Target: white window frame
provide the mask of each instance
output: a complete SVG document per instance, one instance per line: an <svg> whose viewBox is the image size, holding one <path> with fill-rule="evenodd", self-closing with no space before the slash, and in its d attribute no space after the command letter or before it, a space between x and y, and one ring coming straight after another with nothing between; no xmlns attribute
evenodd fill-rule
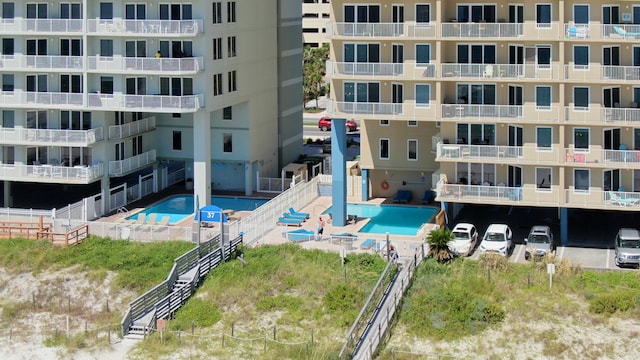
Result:
<svg viewBox="0 0 640 360"><path fill-rule="evenodd" d="M551 126L536 126L535 140L536 142L535 143L536 151L541 152L552 152L553 150L553 127ZM541 129L547 129L547 128L551 130L551 145L549 148L545 147L542 147L538 146L538 130Z"/></svg>
<svg viewBox="0 0 640 360"><path fill-rule="evenodd" d="M535 167L535 175L536 192L550 192L553 190L551 189L553 182L553 168L551 167ZM542 181L548 179L538 179L538 170L540 170L543 169L549 170L549 187L547 188L542 188L539 186Z"/></svg>
<svg viewBox="0 0 640 360"><path fill-rule="evenodd" d="M420 84L415 84L414 89L415 107L418 108L425 108L427 109L431 107L431 86L430 84L418 83ZM429 102L425 104L423 103L418 103L417 100L417 90L418 86L428 86L429 90Z"/></svg>
<svg viewBox="0 0 640 360"><path fill-rule="evenodd" d="M432 45L429 43L416 43L414 47L414 57L416 62L415 65L417 67L425 67L430 65L431 63L431 58L433 54L431 49ZM429 61L426 63L420 62L419 64L417 57L417 52L418 46L428 46L429 48Z"/></svg>
<svg viewBox="0 0 640 360"><path fill-rule="evenodd" d="M390 145L390 139L388 138L381 138L380 137L379 142L378 156L380 160L389 160L390 158L390 154L391 150ZM385 141L387 142L387 148L388 152L387 157L382 157L382 142Z"/></svg>
<svg viewBox="0 0 640 360"><path fill-rule="evenodd" d="M536 28L543 29L550 29L552 28L553 20L553 4L549 3L535 3L535 12ZM539 4L540 5L545 5L549 6L550 12L550 19L551 19L550 23L538 23L537 19L538 19L537 13Z"/></svg>
<svg viewBox="0 0 640 360"><path fill-rule="evenodd" d="M407 122L407 126L410 127L418 127L418 121L416 120L408 120Z"/></svg>
<svg viewBox="0 0 640 360"><path fill-rule="evenodd" d="M382 119L380 120L379 121L379 125L382 126L390 126L390 122L391 121Z"/></svg>
<svg viewBox="0 0 640 360"><path fill-rule="evenodd" d="M418 22L416 19L416 26L427 26L431 24L431 18L433 14L432 12L431 5L430 3L416 3L414 7L414 14L417 14L417 6L420 5L425 5L429 7L429 21L425 22Z"/></svg>
<svg viewBox="0 0 640 360"><path fill-rule="evenodd" d="M591 170L587 168L575 168L573 171L573 190L574 194L584 195L588 195L590 194L591 174ZM582 189L577 189L576 186L576 172L579 171L587 171L588 177L588 187L586 190Z"/></svg>
<svg viewBox="0 0 640 360"><path fill-rule="evenodd" d="M418 146L419 144L418 139L408 139L407 142L407 161L418 161ZM415 143L415 158L411 158L410 155L410 149L411 143Z"/></svg>
<svg viewBox="0 0 640 360"><path fill-rule="evenodd" d="M550 112L552 110L553 96L553 87L549 85L536 85L535 88L535 94L534 94L536 106L536 111ZM537 92L538 88L549 88L549 100L550 105L548 106L539 106L537 102L538 93Z"/></svg>
<svg viewBox="0 0 640 360"><path fill-rule="evenodd" d="M573 70L580 71L588 71L590 67L591 56L590 55L590 46L587 44L574 44L572 48L573 52L572 51L573 63ZM577 65L576 62L575 49L578 47L586 47L588 52L587 53L587 65Z"/></svg>
<svg viewBox="0 0 640 360"><path fill-rule="evenodd" d="M589 107L590 99L590 86L574 86L573 85L572 90L573 112L589 112L590 110L590 105ZM586 88L588 92L587 97L588 95L588 100L587 107L578 107L576 106L575 91L576 88Z"/></svg>

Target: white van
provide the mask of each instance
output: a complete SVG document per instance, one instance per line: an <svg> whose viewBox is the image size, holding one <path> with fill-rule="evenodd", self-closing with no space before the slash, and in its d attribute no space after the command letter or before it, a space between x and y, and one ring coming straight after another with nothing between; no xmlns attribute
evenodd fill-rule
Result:
<svg viewBox="0 0 640 360"><path fill-rule="evenodd" d="M479 248L481 253L497 253L503 256L508 256L512 246L512 232L508 225L502 224L490 224L485 233Z"/></svg>

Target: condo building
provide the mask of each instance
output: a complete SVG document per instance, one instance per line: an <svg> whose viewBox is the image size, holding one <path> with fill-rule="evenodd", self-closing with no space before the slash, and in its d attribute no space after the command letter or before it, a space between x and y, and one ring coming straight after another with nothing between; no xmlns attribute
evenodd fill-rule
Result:
<svg viewBox="0 0 640 360"><path fill-rule="evenodd" d="M330 6L330 0L302 0L302 29L304 46L317 47L321 46L329 41L326 35L326 25L329 20Z"/></svg>
<svg viewBox="0 0 640 360"><path fill-rule="evenodd" d="M13 191L14 183L20 183L22 190L38 184L50 184L62 191L72 185L80 192L85 188L99 188L107 201L111 187L136 174L153 173L155 185L161 184L167 163L183 163L186 178L193 178L194 190L202 205L209 204L212 190L235 190L250 194L256 190L256 176L278 176L281 167L297 158L301 150L302 131L300 98L301 88L301 5L295 0L205 1L66 1L3 1L0 8L1 76L0 178L3 182L4 206L9 206L21 195Z"/></svg>
<svg viewBox="0 0 640 360"><path fill-rule="evenodd" d="M561 241L567 242L567 210L572 208L640 211L640 170L640 1L595 2L565 1L528 2L434 1L350 1L332 0L327 34L331 42L331 53L327 68L332 90L328 110L335 118L355 118L360 122L362 134L361 157L364 196L392 197L400 189L412 191L414 199L420 198L425 190L435 187L438 199L453 216L465 203L558 208L561 226Z"/></svg>

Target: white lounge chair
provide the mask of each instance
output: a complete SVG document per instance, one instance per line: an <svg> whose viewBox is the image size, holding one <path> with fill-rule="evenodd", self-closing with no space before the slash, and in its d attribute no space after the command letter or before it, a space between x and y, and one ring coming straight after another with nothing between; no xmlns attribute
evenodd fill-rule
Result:
<svg viewBox="0 0 640 360"><path fill-rule="evenodd" d="M489 78L493 77L493 65L486 65L483 73L483 77L485 78Z"/></svg>
<svg viewBox="0 0 640 360"><path fill-rule="evenodd" d="M164 216L158 221L158 225L164 226L168 226L169 225L169 221L170 217L168 216Z"/></svg>

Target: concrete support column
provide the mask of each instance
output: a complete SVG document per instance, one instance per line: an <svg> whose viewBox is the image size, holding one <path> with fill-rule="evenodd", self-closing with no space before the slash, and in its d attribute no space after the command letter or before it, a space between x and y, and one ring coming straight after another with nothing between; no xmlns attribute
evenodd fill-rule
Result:
<svg viewBox="0 0 640 360"><path fill-rule="evenodd" d="M245 195L250 197L253 193L253 184L254 180L253 167L253 163L249 162L245 163Z"/></svg>
<svg viewBox="0 0 640 360"><path fill-rule="evenodd" d="M332 118L331 134L332 180L332 222L334 226L345 226L347 217L346 210L347 205L346 196L346 163L345 159L346 149L346 119L342 118L340 119Z"/></svg>
<svg viewBox="0 0 640 360"><path fill-rule="evenodd" d="M567 246L568 242L568 208L560 208L560 231L561 245L563 246Z"/></svg>
<svg viewBox="0 0 640 360"><path fill-rule="evenodd" d="M107 175L101 179L101 188L102 206L101 210L102 210L103 215L108 213L110 210L110 179Z"/></svg>
<svg viewBox="0 0 640 360"><path fill-rule="evenodd" d="M4 207L12 207L13 205L13 198L11 190L12 184L10 181L5 180L3 183L4 183Z"/></svg>
<svg viewBox="0 0 640 360"><path fill-rule="evenodd" d="M204 111L199 111L194 114L193 120L194 142L194 159L193 170L194 174L193 178L194 182L194 209L196 205L196 197L199 201L199 206L202 207L211 204L211 138L210 117L208 112Z"/></svg>
<svg viewBox="0 0 640 360"><path fill-rule="evenodd" d="M362 169L361 175L362 181L362 191L361 200L364 201L368 201L369 199L368 195L369 191L369 170L367 169Z"/></svg>

